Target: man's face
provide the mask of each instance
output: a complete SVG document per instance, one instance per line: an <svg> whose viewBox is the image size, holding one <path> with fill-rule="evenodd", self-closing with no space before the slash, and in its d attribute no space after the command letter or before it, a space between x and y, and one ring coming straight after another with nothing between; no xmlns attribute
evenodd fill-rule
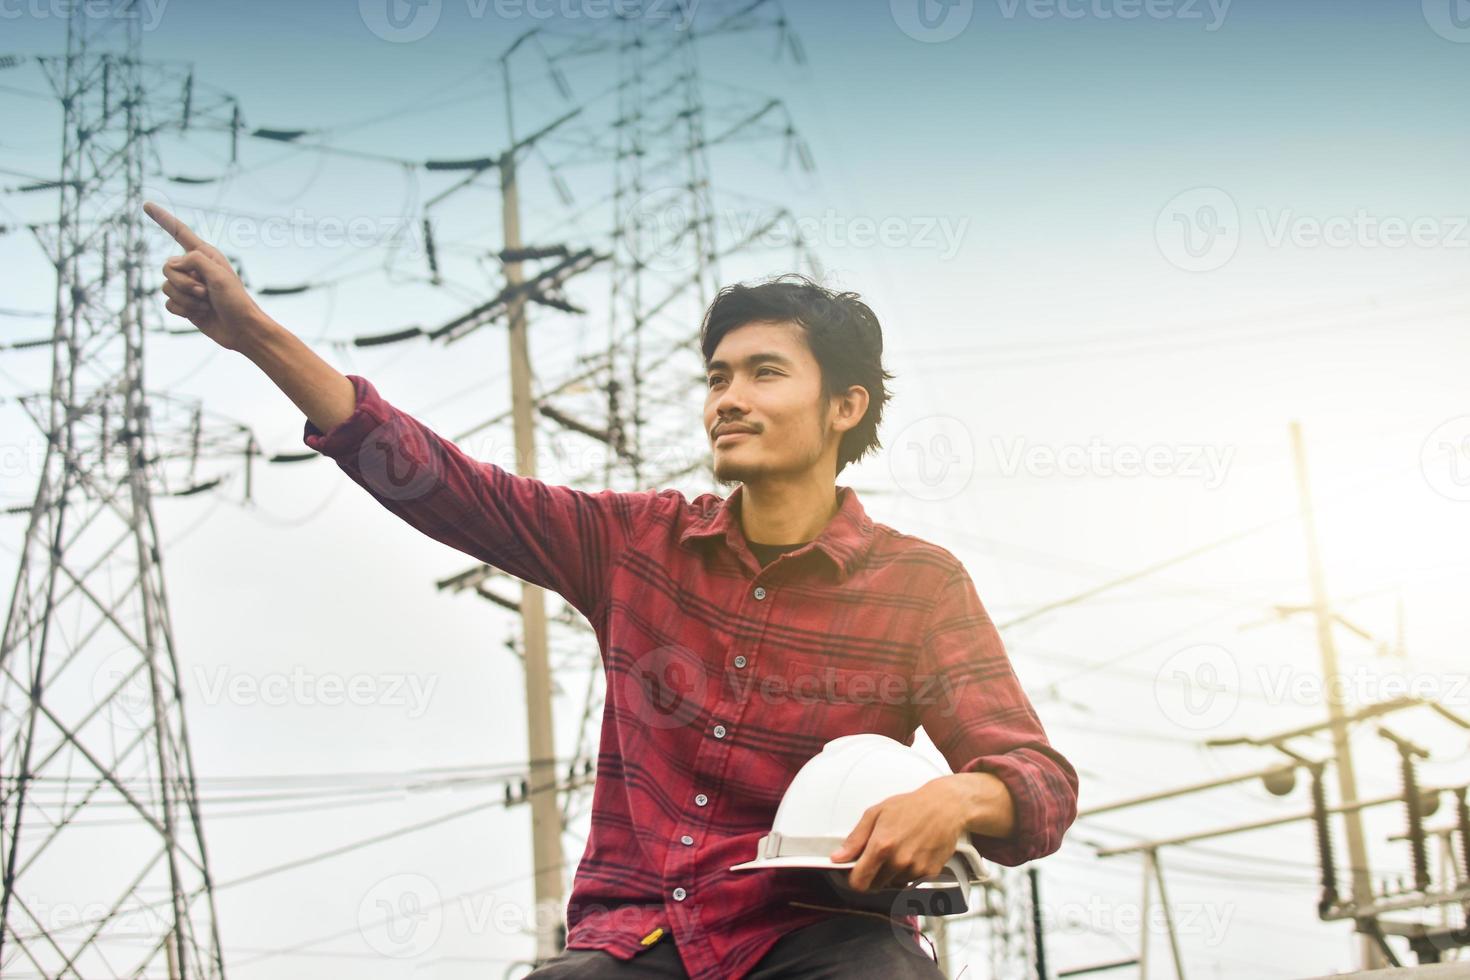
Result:
<svg viewBox="0 0 1470 980"><path fill-rule="evenodd" d="M833 447L841 433L829 431L828 400L823 394L820 367L805 339L803 327L791 321L763 322L757 321L732 329L722 338L707 366L707 394L704 413L705 432L711 440L716 480L747 483L771 476L798 476L825 462L822 456L830 443ZM724 436L727 427L731 433L744 429L752 432Z"/></svg>

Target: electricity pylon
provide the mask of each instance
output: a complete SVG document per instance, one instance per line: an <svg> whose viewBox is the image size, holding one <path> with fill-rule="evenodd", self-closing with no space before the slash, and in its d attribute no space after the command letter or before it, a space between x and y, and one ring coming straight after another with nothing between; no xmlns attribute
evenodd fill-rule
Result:
<svg viewBox="0 0 1470 980"><path fill-rule="evenodd" d="M201 454L238 441L246 458L253 447L242 427L208 424L196 404L144 391L144 339L157 312L145 302L144 271L148 261L142 226L145 174L156 132L188 130L192 119L218 130L220 108L232 134L239 124L230 102L196 93L191 72L146 65L139 58L141 25L135 5L121 4L104 17L77 4L68 23L66 55L37 59L64 111L59 218L52 231L35 230L57 273L50 391L19 400L46 442L0 649L0 974L34 972L49 977L114 976L223 977L224 967L153 505L155 496L188 494L214 487L194 472Z"/></svg>

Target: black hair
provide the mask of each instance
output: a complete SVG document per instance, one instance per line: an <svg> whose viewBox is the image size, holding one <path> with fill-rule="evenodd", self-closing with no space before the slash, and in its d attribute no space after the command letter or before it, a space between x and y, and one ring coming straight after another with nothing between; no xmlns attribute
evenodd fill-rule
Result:
<svg viewBox="0 0 1470 980"><path fill-rule="evenodd" d="M807 343L820 367L824 399L841 394L854 384L866 389L870 398L867 410L858 424L843 434L838 449L836 472L881 446L877 433L885 404L891 396L884 383L895 377L882 367L883 334L878 319L856 292L831 290L798 273L786 273L751 285L735 283L720 290L704 315L699 342L706 366L723 337L735 328L754 322L793 321L803 327Z"/></svg>

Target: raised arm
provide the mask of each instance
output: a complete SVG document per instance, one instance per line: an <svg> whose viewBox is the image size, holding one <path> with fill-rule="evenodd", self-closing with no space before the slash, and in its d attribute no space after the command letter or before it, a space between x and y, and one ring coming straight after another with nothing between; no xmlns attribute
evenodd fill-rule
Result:
<svg viewBox="0 0 1470 980"><path fill-rule="evenodd" d="M302 441L334 462L383 506L426 535L536 585L557 592L591 619L605 598L612 568L634 537L658 518L658 507L677 508L678 492L588 492L520 476L491 463L475 460L426 425L387 402L364 377L339 373L254 303L225 256L165 210L150 202L144 208L187 252L164 263L166 309L185 318L222 347L241 352L260 367L307 416Z"/></svg>
<svg viewBox="0 0 1470 980"><path fill-rule="evenodd" d="M357 408L345 423L326 433L309 421L303 430L304 443L331 459L384 507L426 535L533 584L555 591L592 621L606 598L615 565L641 533L670 522L681 498L677 491L590 492L515 474L495 464L474 459L452 442L382 397L372 383L356 374L347 376L357 391Z"/></svg>
<svg viewBox="0 0 1470 980"><path fill-rule="evenodd" d="M246 290L228 259L217 248L201 239L178 218L150 201L144 204L145 213L167 231L186 253L166 260L163 267L166 310L187 319L215 343L243 354L263 370L318 428L328 432L353 414L356 398L352 382L315 353L295 335L263 312Z"/></svg>

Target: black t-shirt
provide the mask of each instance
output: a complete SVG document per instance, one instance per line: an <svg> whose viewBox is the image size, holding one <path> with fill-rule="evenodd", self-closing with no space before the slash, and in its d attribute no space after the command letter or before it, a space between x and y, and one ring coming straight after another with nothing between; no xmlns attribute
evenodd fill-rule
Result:
<svg viewBox="0 0 1470 980"><path fill-rule="evenodd" d="M762 567L766 566L782 554L801 548L809 542L800 542L793 544L760 544L752 542L747 542L752 552L756 556Z"/></svg>

